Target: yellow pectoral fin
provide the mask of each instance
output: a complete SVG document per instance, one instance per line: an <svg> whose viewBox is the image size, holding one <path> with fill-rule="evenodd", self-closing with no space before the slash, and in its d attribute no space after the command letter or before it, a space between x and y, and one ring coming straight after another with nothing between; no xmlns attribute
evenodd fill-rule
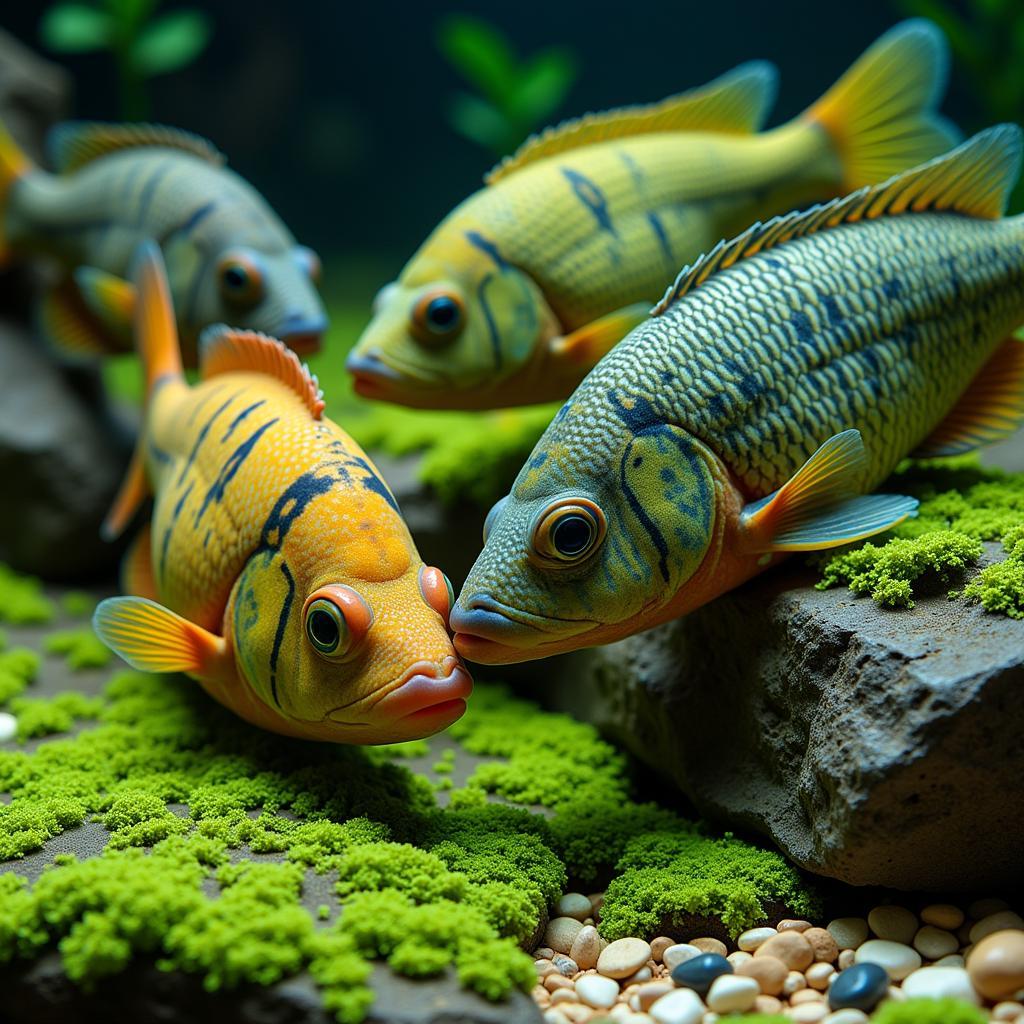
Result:
<svg viewBox="0 0 1024 1024"><path fill-rule="evenodd" d="M101 527L101 535L104 540L113 541L122 534L151 491L146 474L142 443L137 443L123 481L111 507Z"/></svg>
<svg viewBox="0 0 1024 1024"><path fill-rule="evenodd" d="M829 438L783 487L767 497L747 506L742 515L741 522L747 550L764 552L826 549L859 540L881 532L916 514L918 500L902 495L879 495L853 496L866 462L866 455L859 430L848 430Z"/></svg>
<svg viewBox="0 0 1024 1024"><path fill-rule="evenodd" d="M95 315L85 301L75 281L70 276L54 285L40 300L38 326L41 333L61 355L76 361L93 360L117 351L123 351L129 347L128 334L124 332L112 332Z"/></svg>
<svg viewBox="0 0 1024 1024"><path fill-rule="evenodd" d="M119 597L104 600L98 606L93 617L93 626L100 639L118 655L138 670L157 673L184 672L202 681L215 681L223 678L232 659L224 638L213 634L154 601L139 597Z"/></svg>
<svg viewBox="0 0 1024 1024"><path fill-rule="evenodd" d="M135 288L129 281L94 267L82 266L73 271L74 280L87 307L111 332L129 339L135 308Z"/></svg>
<svg viewBox="0 0 1024 1024"><path fill-rule="evenodd" d="M650 303L636 303L605 315L564 336L553 338L550 343L551 355L557 363L578 368L586 373L626 335L650 315Z"/></svg>

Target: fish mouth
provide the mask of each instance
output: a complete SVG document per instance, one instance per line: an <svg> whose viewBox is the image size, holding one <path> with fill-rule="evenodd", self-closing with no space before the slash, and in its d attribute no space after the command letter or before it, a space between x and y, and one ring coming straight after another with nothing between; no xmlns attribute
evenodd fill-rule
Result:
<svg viewBox="0 0 1024 1024"><path fill-rule="evenodd" d="M278 336L280 341L301 356L314 354L320 350L322 339L327 327L327 321L322 319L289 326L287 329L282 329Z"/></svg>
<svg viewBox="0 0 1024 1024"><path fill-rule="evenodd" d="M345 363L346 369L353 378L354 392L361 397L413 406L448 408L458 406L457 394L464 389L462 385L458 387L439 376L424 377L420 371L402 368L385 361L375 349L362 353L355 350L349 353Z"/></svg>

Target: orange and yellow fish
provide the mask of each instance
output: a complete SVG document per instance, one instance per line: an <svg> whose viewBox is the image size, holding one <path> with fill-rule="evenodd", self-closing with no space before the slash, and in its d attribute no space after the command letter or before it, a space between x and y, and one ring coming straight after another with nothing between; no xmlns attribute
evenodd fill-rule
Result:
<svg viewBox="0 0 1024 1024"><path fill-rule="evenodd" d="M135 460L105 528L110 535L120 532L149 490L156 497L152 521L126 559L125 584L137 596L110 598L98 606L93 623L100 638L131 665L144 671L188 673L219 702L253 724L287 736L359 744L399 741L431 735L462 715L473 684L455 651L446 628L453 594L442 571L423 565L390 490L354 440L324 416L317 382L281 342L256 333L215 326L201 341L201 381L191 388L184 379L168 286L158 248L149 242L136 258L136 336L145 367L147 408Z"/></svg>

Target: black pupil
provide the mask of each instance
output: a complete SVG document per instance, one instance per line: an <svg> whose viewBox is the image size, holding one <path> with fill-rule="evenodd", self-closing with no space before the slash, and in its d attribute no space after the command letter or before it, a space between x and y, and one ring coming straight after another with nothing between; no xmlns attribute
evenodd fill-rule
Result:
<svg viewBox="0 0 1024 1024"><path fill-rule="evenodd" d="M573 514L566 516L559 520L554 529L552 539L555 549L561 554L568 556L578 555L586 549L590 543L592 535L592 527L589 521L581 516Z"/></svg>
<svg viewBox="0 0 1024 1024"><path fill-rule="evenodd" d="M236 266L232 266L225 269L223 275L224 281L230 290L240 290L245 288L248 278L245 270L241 267Z"/></svg>
<svg viewBox="0 0 1024 1024"><path fill-rule="evenodd" d="M457 302L448 297L439 297L431 301L427 308L427 318L431 326L435 327L441 330L450 330L457 321L459 313Z"/></svg>
<svg viewBox="0 0 1024 1024"><path fill-rule="evenodd" d="M308 626L311 638L319 647L330 650L337 646L339 638L338 624L328 612L321 610L314 610L310 616Z"/></svg>

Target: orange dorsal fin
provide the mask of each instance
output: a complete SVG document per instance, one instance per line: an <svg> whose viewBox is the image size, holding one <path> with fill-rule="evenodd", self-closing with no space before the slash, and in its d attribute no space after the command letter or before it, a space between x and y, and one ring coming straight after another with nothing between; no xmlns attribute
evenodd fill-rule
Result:
<svg viewBox="0 0 1024 1024"><path fill-rule="evenodd" d="M730 241L723 241L682 271L651 314L656 317L717 272L747 258L797 238L848 223L908 213L929 212L953 212L978 218L995 219L1001 216L1020 171L1022 131L1017 125L1005 124L982 131L952 151L877 185L865 187L841 199L755 224Z"/></svg>
<svg viewBox="0 0 1024 1024"><path fill-rule="evenodd" d="M554 155L604 141L662 132L703 131L736 134L750 134L760 129L774 100L777 88L777 70L766 61L751 61L737 67L704 85L651 104L619 108L599 113L590 113L548 128L526 140L515 153L507 157L484 177L487 185L496 183L524 166Z"/></svg>
<svg viewBox="0 0 1024 1024"><path fill-rule="evenodd" d="M216 166L224 165L226 159L213 144L199 136L177 128L153 124L115 124L99 122L66 122L55 126L46 141L51 165L61 174L70 174L97 159L122 150L149 147L169 148L188 153Z"/></svg>
<svg viewBox="0 0 1024 1024"><path fill-rule="evenodd" d="M259 332L240 330L217 324L204 331L200 340L200 371L203 379L230 372L251 372L264 373L277 379L293 390L303 400L314 419L322 418L324 403L317 379L292 351L280 341Z"/></svg>

